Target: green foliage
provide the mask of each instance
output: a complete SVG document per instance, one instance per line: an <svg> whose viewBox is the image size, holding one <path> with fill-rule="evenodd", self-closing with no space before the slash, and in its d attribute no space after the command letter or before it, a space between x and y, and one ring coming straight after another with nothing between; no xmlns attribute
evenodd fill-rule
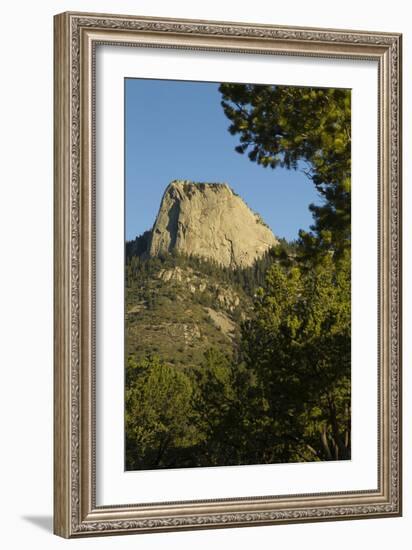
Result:
<svg viewBox="0 0 412 550"><path fill-rule="evenodd" d="M239 134L240 143L235 149L240 153L248 152L249 159L265 167L275 168L279 166L295 170L306 165L305 172L315 185L325 203L320 206L310 205L315 221L313 229L316 233L318 241L317 245L338 250L350 246L350 197L351 175L351 99L350 90L331 88L305 88L299 87L224 83L220 85L224 112L231 122L229 130L232 135ZM302 239L311 237L302 232Z"/></svg>
<svg viewBox="0 0 412 550"><path fill-rule="evenodd" d="M350 269L349 254L345 253L338 262L329 253L309 266L295 266L288 270L276 263L268 270L266 289L258 292L255 305L255 316L244 324L242 341L245 361L249 368L255 371L260 391L261 409L267 408L267 416L278 421L278 436L289 442L289 451L296 457L316 458L325 460L350 458L350 300Z"/></svg>
<svg viewBox="0 0 412 550"><path fill-rule="evenodd" d="M126 327L126 354L135 356L138 360L154 352L166 363L187 367L197 366L202 363L204 353L211 347L219 347L225 353L231 355L232 349L237 347L240 333L240 322L245 314L252 308L252 299L235 280L234 274L209 261L175 254L168 254L160 258L141 258L133 255L127 262L125 273ZM234 330L232 334L221 332L208 313L208 308L226 317L229 323L234 323Z"/></svg>
<svg viewBox="0 0 412 550"><path fill-rule="evenodd" d="M244 422L246 418L243 412L243 407L247 393L253 384L249 372L240 364L213 347L205 353L201 367L195 371L195 380L192 404L196 416L198 429L203 435L203 440L199 447L198 465L209 466L246 464L251 458L251 441L247 439Z"/></svg>
<svg viewBox="0 0 412 550"><path fill-rule="evenodd" d="M267 269L276 261L296 256L299 250L297 242L289 242L280 238L280 244L268 250L249 267L237 268L224 267L209 259L193 256L189 256L176 252L165 254L161 257L147 258L138 256L131 252L126 261L126 287L130 289L140 285L142 288L141 299L148 300L147 286L158 274L161 269L168 269L179 267L185 270L190 269L218 285L229 285L240 293L246 292L249 296L253 296L257 287L264 286ZM212 305L217 301L207 293L197 297L203 305Z"/></svg>
<svg viewBox="0 0 412 550"><path fill-rule="evenodd" d="M151 233L150 231L145 231L143 234L137 237L133 240L126 243L126 257L141 256L148 251Z"/></svg>
<svg viewBox="0 0 412 550"><path fill-rule="evenodd" d="M158 258L147 258L148 231L126 245L127 370L126 377L126 469L140 469L349 459L351 455L351 416L350 189L350 90L232 84L221 84L223 109L231 122L230 133L239 135L238 151L264 167L303 168L323 198L322 206L311 206L314 218L312 232L301 232L298 242L281 242L246 269L225 268L210 260L171 253ZM235 335L224 334L210 316L210 310L234 323ZM230 303L230 296L237 296L237 306Z"/></svg>
<svg viewBox="0 0 412 550"><path fill-rule="evenodd" d="M350 255L348 250L338 257L328 252L304 259L301 244L282 242L252 268L231 273L231 284L253 288L254 302L243 325L240 314L246 303L230 315L242 329L239 341L231 341L216 328L201 302L217 307L212 293L202 292L201 299L187 290L187 284L169 281L165 285L156 278L160 269L176 267L176 263L195 266L199 277L203 266L208 273L215 273L212 280L227 285L224 269L191 258L165 257L160 260L133 260L145 282L140 288L138 276L129 278L128 296L131 304L136 303L134 295L148 296L145 308L129 320L127 326L129 362L126 375L126 401L127 469L143 469L346 459L350 457ZM173 328L196 322L207 339L194 339L187 343L181 330L168 334L168 323ZM151 309L149 297L154 294L155 304ZM145 356L150 350L160 358ZM141 347L134 351L133 342ZM257 281L263 281L258 289ZM190 303L190 319L187 313Z"/></svg>
<svg viewBox="0 0 412 550"><path fill-rule="evenodd" d="M127 469L154 468L181 466L182 457L178 450L183 450L196 442L196 434L190 422L192 385L188 376L181 370L163 363L157 358L153 357L137 362L130 357L128 363L126 373L126 461Z"/></svg>

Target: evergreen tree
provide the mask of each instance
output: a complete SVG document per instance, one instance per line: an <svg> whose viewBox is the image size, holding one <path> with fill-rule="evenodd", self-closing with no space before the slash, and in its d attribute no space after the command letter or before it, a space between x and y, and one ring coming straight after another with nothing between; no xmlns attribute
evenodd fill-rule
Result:
<svg viewBox="0 0 412 550"><path fill-rule="evenodd" d="M261 416L276 421L277 438L288 444L289 460L307 459L337 460L350 458L350 372L351 358L350 323L350 271L349 254L347 251L338 262L331 254L326 254L310 269L301 269L298 265L288 270L275 263L268 271L265 290L259 289L255 304L255 316L243 326L243 351L247 366L256 373L257 385L259 389L256 409Z"/></svg>
<svg viewBox="0 0 412 550"><path fill-rule="evenodd" d="M225 83L220 85L223 109L230 122L229 130L232 135L239 134L239 144L235 149L240 153L248 152L249 159L265 167L275 168L279 166L291 169L303 168L323 199L323 204L319 206L311 205L315 222L313 228L315 234L309 235L302 231L302 239L307 239L314 248L322 246L340 251L350 245L350 198L351 176L351 99L350 90L331 88L308 88L272 85L233 84ZM316 237L316 245L310 240Z"/></svg>
<svg viewBox="0 0 412 550"><path fill-rule="evenodd" d="M165 364L155 357L149 357L145 360L136 363L133 358L129 358L126 373L125 418L126 424L126 461L127 469L145 469L181 466L184 459L181 455L181 450L191 446L196 442L197 435L190 421L192 386L190 379L185 373L174 367Z"/></svg>

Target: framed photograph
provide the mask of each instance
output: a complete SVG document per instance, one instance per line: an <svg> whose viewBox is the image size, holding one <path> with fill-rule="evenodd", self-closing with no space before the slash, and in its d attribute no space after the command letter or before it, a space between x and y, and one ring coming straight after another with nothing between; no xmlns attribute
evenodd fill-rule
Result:
<svg viewBox="0 0 412 550"><path fill-rule="evenodd" d="M401 515L401 40L400 34L65 12L55 17L55 200L54 533L66 537L260 525Z"/></svg>

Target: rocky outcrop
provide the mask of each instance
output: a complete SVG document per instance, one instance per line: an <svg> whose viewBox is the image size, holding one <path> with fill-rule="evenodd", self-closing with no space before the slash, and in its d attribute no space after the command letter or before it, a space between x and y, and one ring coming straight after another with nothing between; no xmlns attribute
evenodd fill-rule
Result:
<svg viewBox="0 0 412 550"><path fill-rule="evenodd" d="M183 254L198 256L213 260L223 266L229 266L233 268L250 266L259 257L278 242L271 230L262 220L259 215L252 211L246 204L226 183L196 183L180 180L170 183L163 196L158 214L150 236L148 251L149 257L156 257L163 253L169 253L174 250Z"/></svg>

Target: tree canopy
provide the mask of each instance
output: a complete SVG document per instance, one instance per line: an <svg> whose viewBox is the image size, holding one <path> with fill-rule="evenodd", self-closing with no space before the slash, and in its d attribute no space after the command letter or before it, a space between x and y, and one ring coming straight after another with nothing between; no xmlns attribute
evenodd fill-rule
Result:
<svg viewBox="0 0 412 550"><path fill-rule="evenodd" d="M266 404L266 413L262 411L261 415L277 421L277 437L289 443L292 460L301 457L326 460L350 458L350 373L351 363L350 316L350 270L349 255L346 251L344 258L337 261L330 255L325 255L311 269L303 270L297 266L287 269L276 263L268 270L266 287L257 293L254 316L244 324L242 337L244 359L248 368L255 371L261 402Z"/></svg>
<svg viewBox="0 0 412 550"><path fill-rule="evenodd" d="M181 464L184 459L184 449L193 445L197 440L197 435L190 422L192 386L190 379L184 372L161 361L155 357L150 357L138 363L130 356L126 372L126 449L127 455L126 460L129 469L171 467Z"/></svg>
<svg viewBox="0 0 412 550"><path fill-rule="evenodd" d="M239 144L235 149L240 153L248 153L249 159L265 167L275 168L279 166L291 169L302 169L312 181L323 199L323 205L310 205L315 221L313 228L317 239L316 246L332 247L339 252L350 245L350 200L351 178L351 90L331 88L309 88L274 85L233 84L225 83L220 85L224 112L230 121L229 131L233 135L239 135ZM302 232L301 237L310 243L311 236Z"/></svg>

